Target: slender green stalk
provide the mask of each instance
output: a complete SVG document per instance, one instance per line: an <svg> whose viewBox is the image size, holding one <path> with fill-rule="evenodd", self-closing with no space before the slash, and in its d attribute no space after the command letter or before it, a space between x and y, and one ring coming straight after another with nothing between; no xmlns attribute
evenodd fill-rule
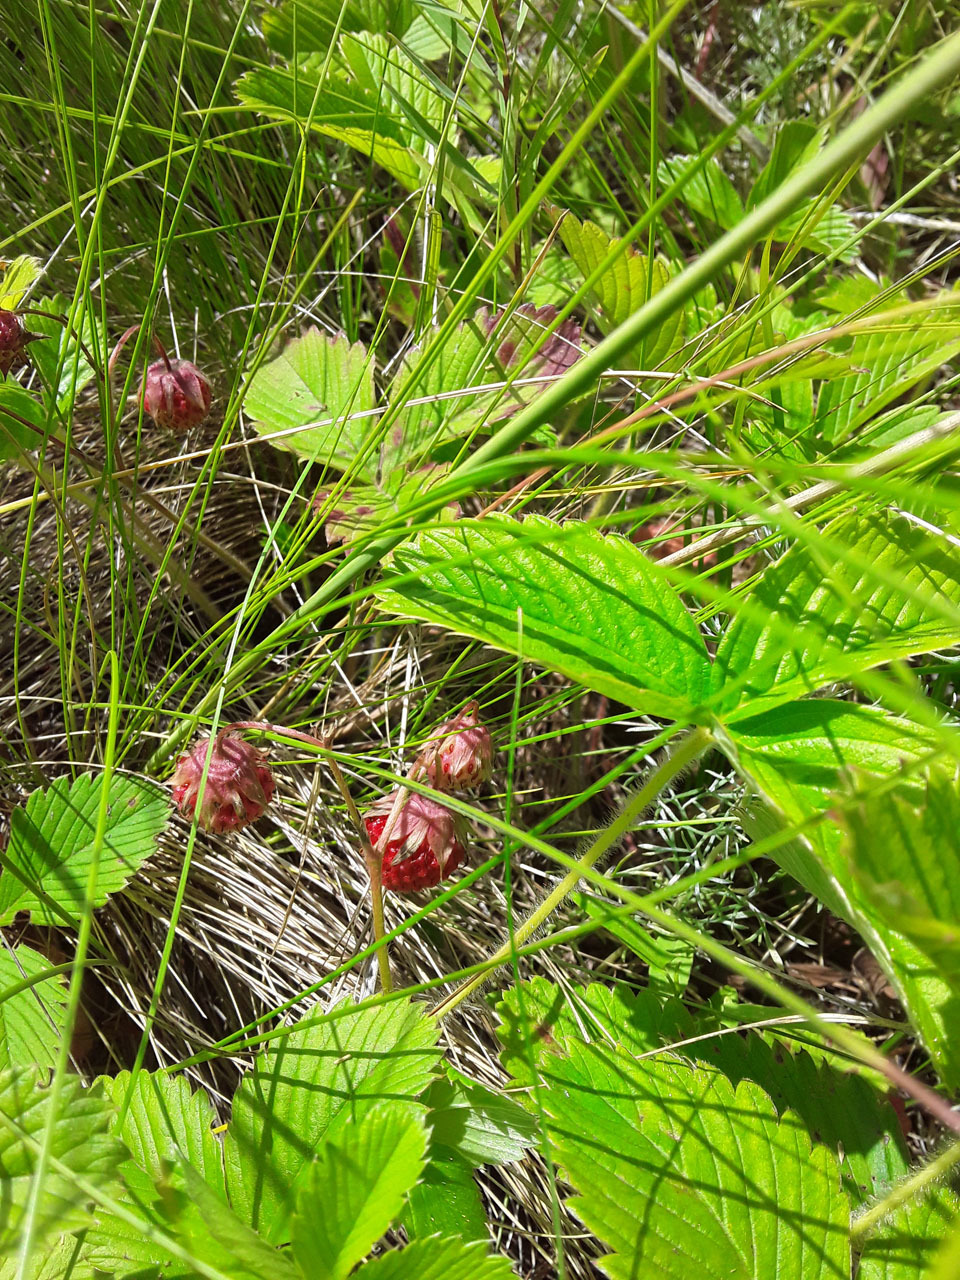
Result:
<svg viewBox="0 0 960 1280"><path fill-rule="evenodd" d="M573 399L590 388L602 374L731 263L749 251L806 198L863 155L916 104L960 72L960 32L952 36L756 208L643 305L636 312L457 467L449 484L435 490L435 510L451 500L453 492L467 493L484 465L515 453L537 428L551 421ZM223 683L208 691L192 715L174 729L149 760L148 769L156 772L225 691L233 688L261 663L263 656L297 634L301 627L322 617L345 588L376 567L407 534L406 526L399 521L359 546L291 616L281 623L260 649L251 650L224 675ZM509 243L528 219L555 176L556 165L570 157L569 145L505 232L491 258L500 261Z"/></svg>
<svg viewBox="0 0 960 1280"><path fill-rule="evenodd" d="M706 728L698 728L686 736L652 773L641 789L628 803L614 822L600 832L579 859L534 912L515 930L510 938L490 958L483 970L433 1007L432 1014L438 1018L444 1017L470 996L488 979L490 972L509 961L515 953L577 887L585 871L592 869L600 858L628 832L634 828L644 812L666 786L710 746L713 737Z"/></svg>
<svg viewBox="0 0 960 1280"><path fill-rule="evenodd" d="M850 1229L851 1243L856 1248L862 1247L864 1241L880 1223L902 1205L922 1193L930 1184L946 1175L960 1163L960 1141L948 1148L939 1156L892 1189L883 1199L853 1220Z"/></svg>
<svg viewBox="0 0 960 1280"><path fill-rule="evenodd" d="M366 829L338 764L326 745L317 741L327 755L327 763L344 800L359 836L370 885L373 933L382 991L389 994L394 989L388 954L383 906L382 873L381 875L382 855L374 848L367 835Z"/></svg>

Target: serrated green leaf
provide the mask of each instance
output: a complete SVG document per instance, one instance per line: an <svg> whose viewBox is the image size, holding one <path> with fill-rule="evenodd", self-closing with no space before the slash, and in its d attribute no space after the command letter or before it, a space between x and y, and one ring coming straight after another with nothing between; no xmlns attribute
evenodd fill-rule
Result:
<svg viewBox="0 0 960 1280"><path fill-rule="evenodd" d="M122 1145L109 1132L113 1111L98 1085L86 1089L78 1078L67 1076L62 1083L49 1153L74 1173L83 1176L87 1181L104 1186L109 1183L124 1152ZM21 1138L10 1124L0 1123L0 1169L3 1175L0 1202L0 1257L13 1252L21 1229L37 1158L34 1143ZM34 1222L34 1241L38 1250L51 1235L88 1225L90 1219L86 1209L86 1193L78 1188L70 1175L47 1168ZM40 1140L47 1123L51 1091L40 1085L33 1070L0 1073L0 1113L36 1142Z"/></svg>
<svg viewBox="0 0 960 1280"><path fill-rule="evenodd" d="M844 210L823 199L804 201L790 216L777 225L770 237L778 242L798 243L823 252L833 252L845 244L855 230L855 225ZM754 185L747 202L748 209L755 208L788 178L794 171L816 155L826 136L811 122L802 119L785 122L779 129L768 161ZM842 262L856 258L856 247L852 246L839 257Z"/></svg>
<svg viewBox="0 0 960 1280"><path fill-rule="evenodd" d="M20 1272L20 1259L15 1253L0 1259L0 1280L102 1280L94 1276L85 1259L81 1260L82 1239L70 1234L60 1235L54 1244L47 1244L46 1249L34 1249L24 1274Z"/></svg>
<svg viewBox="0 0 960 1280"><path fill-rule="evenodd" d="M428 464L409 472L401 465L383 475L376 484L352 486L337 493L326 489L317 494L314 506L324 517L324 533L329 544L341 541L348 544L363 533L372 531L387 522L394 524L404 517L410 506L443 480L449 472L448 465ZM430 523L447 523L458 518L461 507L456 503L448 503L431 519Z"/></svg>
<svg viewBox="0 0 960 1280"><path fill-rule="evenodd" d="M920 727L876 709L823 699L812 699L789 704L733 725L729 731L732 751L742 770L751 778L769 807L748 811L744 821L752 835L765 836L778 827L804 824L804 835L770 851L782 867L831 910L857 928L894 985L913 1022L948 1082L960 1083L960 1056L949 1028L953 1019L950 988L933 970L929 962L908 938L877 916L851 878L842 846L843 833L838 823L823 815L835 808L844 770L856 768L884 780L895 777L902 763L931 757L940 749L936 738Z"/></svg>
<svg viewBox="0 0 960 1280"><path fill-rule="evenodd" d="M447 1077L435 1081L424 1099L429 1107L433 1142L451 1150L475 1167L485 1164L499 1164L522 1159L526 1149L536 1142L536 1127L531 1118L516 1101L500 1093L496 1093L450 1069Z"/></svg>
<svg viewBox="0 0 960 1280"><path fill-rule="evenodd" d="M508 314L483 310L470 321L458 327L456 338L435 353L420 375L412 398L418 402L402 408L389 439L384 442L384 461L390 467L419 460L441 444L477 431L485 433L534 399L580 357L580 326L569 318L545 341L544 336L557 315L557 308L549 303L539 308L525 302ZM404 361L391 388L392 393L414 375L426 357L427 348L415 348ZM522 375L508 390L503 387L505 380Z"/></svg>
<svg viewBox="0 0 960 1280"><path fill-rule="evenodd" d="M486 1241L488 1236L486 1215L471 1165L447 1148L433 1146L423 1177L408 1195L408 1203L400 1217L410 1241L433 1236L458 1236L464 1240Z"/></svg>
<svg viewBox="0 0 960 1280"><path fill-rule="evenodd" d="M793 1112L778 1116L770 1098L752 1082L734 1087L720 1071L657 1058L642 1061L613 1045L572 1041L544 1067L540 1095L553 1155L578 1193L569 1206L611 1251L601 1265L614 1280L652 1273L665 1280L686 1280L698 1274L748 1280L769 1276L811 1276L849 1280L848 1200L841 1188L837 1160L823 1145L812 1145L803 1125ZM784 1213L787 1205L803 1205L802 1213Z"/></svg>
<svg viewBox="0 0 960 1280"><path fill-rule="evenodd" d="M698 172L689 172L698 158L688 155L676 154L661 162L658 172L658 181L661 188L666 188L682 177L683 187L679 198L686 207L699 216L710 220L726 230L734 226L744 217L743 204L733 184L716 159L711 159Z"/></svg>
<svg viewBox="0 0 960 1280"><path fill-rule="evenodd" d="M620 325L669 282L671 272L661 258L650 259L626 245L593 286L592 292L600 309L600 321L605 333ZM560 236L585 279L605 260L616 242L592 221L581 222L568 212L560 225ZM647 337L636 354L646 368L657 368L665 362L678 345L683 325L683 310L678 308L661 326L656 335Z"/></svg>
<svg viewBox="0 0 960 1280"><path fill-rule="evenodd" d="M415 7L411 0L345 0L287 0L275 8L267 8L263 14L263 30L271 48L286 58L292 58L295 48L299 59L312 52L326 52L337 31L344 32L366 31L399 37L411 22Z"/></svg>
<svg viewBox="0 0 960 1280"><path fill-rule="evenodd" d="M920 323L914 318L892 320L888 327L854 335L844 354L850 369L848 375L824 380L819 394L814 428L830 443L845 441L896 399L954 357L960 349L960 326L957 309L938 308Z"/></svg>
<svg viewBox="0 0 960 1280"><path fill-rule="evenodd" d="M0 881L0 924L9 924L19 911L29 911L34 923L75 923L83 910L104 775L82 774L72 782L66 777L55 780L48 788L35 791L28 798L24 807L12 811L10 840ZM132 776L114 774L111 780L107 825L101 853L94 906L103 905L110 893L120 890L155 849L157 836L168 818L168 802L156 785Z"/></svg>
<svg viewBox="0 0 960 1280"><path fill-rule="evenodd" d="M133 1161L158 1184L167 1174L171 1165L187 1162L201 1175L209 1187L226 1201L225 1179L221 1143L212 1130L218 1125L217 1113L204 1090L192 1091L186 1077L165 1072L139 1072L131 1092L130 1073L125 1071L101 1081L119 1111L127 1103L123 1123L115 1129L129 1151Z"/></svg>
<svg viewBox="0 0 960 1280"><path fill-rule="evenodd" d="M331 1280L344 1280L387 1230L402 1210L405 1194L415 1185L425 1165L427 1146L426 1109L413 1103L393 1100L375 1104L358 1123L343 1127L323 1143L297 1197L297 1207L291 1226L293 1255L305 1276L322 1276Z"/></svg>
<svg viewBox="0 0 960 1280"><path fill-rule="evenodd" d="M166 1253L150 1236L149 1228L159 1229L176 1236L176 1220L185 1198L181 1192L179 1198L168 1185L161 1188L165 1199L161 1209L154 1205L154 1212L125 1195L122 1200L125 1207L141 1216L141 1225L136 1225L104 1211L97 1211L95 1224L84 1232L82 1257L84 1266L93 1269L94 1280L103 1280L104 1276L125 1280L197 1280L197 1273L191 1265ZM87 1280L90 1272L81 1268L78 1280Z"/></svg>
<svg viewBox="0 0 960 1280"><path fill-rule="evenodd" d="M894 513L844 516L828 525L817 542L798 543L766 571L750 595L738 598L737 614L720 642L712 675L718 710L728 723L814 691L831 682L848 680L882 663L960 642L960 605L957 600L957 552L940 537Z"/></svg>
<svg viewBox="0 0 960 1280"><path fill-rule="evenodd" d="M118 1118L130 1088L129 1071L100 1081L119 1111L112 1130L126 1145L130 1156L116 1170L124 1185L123 1204L144 1218L144 1226L155 1226L177 1239L196 1257L233 1276L237 1271L237 1253L219 1244L203 1218L197 1196L184 1189L184 1167L189 1164L213 1197L226 1209L225 1181L220 1143L212 1130L217 1115L203 1090L192 1092L186 1078L161 1072L139 1072L121 1125ZM102 1211L84 1237L84 1258L103 1272L120 1275L155 1275L172 1280L195 1275L192 1269L154 1242L145 1231Z"/></svg>
<svg viewBox="0 0 960 1280"><path fill-rule="evenodd" d="M377 1259L367 1262L356 1274L364 1280L431 1280L515 1280L515 1274L506 1258L487 1256L485 1243L464 1243L459 1239L430 1238L414 1241L401 1250L395 1250Z"/></svg>
<svg viewBox="0 0 960 1280"><path fill-rule="evenodd" d="M931 1194L911 1199L888 1218L866 1239L856 1274L858 1280L955 1280L956 1270L937 1271L938 1244L943 1240L945 1249L949 1247L947 1236L960 1211L960 1199L954 1189L945 1185L936 1188Z"/></svg>
<svg viewBox="0 0 960 1280"><path fill-rule="evenodd" d="M37 398L15 382L0 382L0 460L17 458L22 453L31 453L41 447L49 428L46 412ZM35 350L36 343L30 349Z"/></svg>
<svg viewBox="0 0 960 1280"><path fill-rule="evenodd" d="M691 944L666 933L654 933L635 918L610 917L610 906L593 896L586 894L576 894L573 898L589 917L603 921L604 929L642 960L648 967L647 986L653 989L672 996L681 996L688 985L695 950Z"/></svg>
<svg viewBox="0 0 960 1280"><path fill-rule="evenodd" d="M676 718L691 715L702 700L710 675L705 647L692 619L662 571L626 539L617 535L604 536L580 524L562 525L531 515L523 523L500 517L459 521L456 525L428 532L396 549L392 574L383 577L377 593L384 607L395 613L436 623L562 673L594 689L652 714Z"/></svg>
<svg viewBox="0 0 960 1280"><path fill-rule="evenodd" d="M821 1049L816 1058L797 1042L775 1034L718 1035L683 1050L698 1060L721 1070L734 1086L747 1079L766 1090L780 1115L790 1110L802 1121L809 1135L837 1155L843 1185L853 1204L863 1204L885 1193L909 1173L909 1162L896 1111L871 1082L833 1054L829 1059ZM702 1035L705 1019L697 1024Z"/></svg>
<svg viewBox="0 0 960 1280"><path fill-rule="evenodd" d="M871 791L845 799L839 816L847 835L844 851L851 874L875 916L910 939L931 960L960 1000L960 789L953 765L928 768L921 777L902 782L893 789ZM883 832L882 844L878 844L876 832Z"/></svg>
<svg viewBox="0 0 960 1280"><path fill-rule="evenodd" d="M398 1001L382 1007L354 1011L341 1005L320 1021L293 1028L259 1057L238 1088L224 1147L229 1198L237 1212L272 1244L289 1239L289 1221L297 1194L324 1139L339 1132L339 1125L355 1124L381 1098L416 1099L430 1083L439 1054L435 1047L439 1030L418 1006Z"/></svg>
<svg viewBox="0 0 960 1280"><path fill-rule="evenodd" d="M50 961L28 946L20 946L10 951L0 951L0 1070L34 1065L48 1067L55 1063L63 1025L66 1002L66 994L62 976L47 978L42 976L50 967ZM5 993L27 979L35 979L28 988L10 996Z"/></svg>
<svg viewBox="0 0 960 1280"><path fill-rule="evenodd" d="M92 355L102 349L99 326L91 306L84 308L80 322L80 343L73 331L49 316L30 315L29 324L30 331L46 336L46 340L31 344L30 355L40 374L44 387L44 401L52 411L53 406L62 413L70 412L77 394L96 376L96 371L88 360L83 348ZM66 298L60 294L38 300L37 308L66 318L70 308Z"/></svg>
<svg viewBox="0 0 960 1280"><path fill-rule="evenodd" d="M386 36L359 31L342 35L331 66L326 49L311 54L295 67L258 68L244 74L234 86L242 105L275 118L296 121L298 125L341 142L361 152L364 158L380 165L411 191L430 180L434 164L428 153L434 148L442 148L445 170L442 195L450 199L458 187L475 197L489 190L491 186L466 156L452 143L456 130L452 124L445 139L441 132L444 120L455 99L442 81L428 73Z"/></svg>
<svg viewBox="0 0 960 1280"><path fill-rule="evenodd" d="M0 309L14 310L20 305L23 295L29 287L41 274L41 264L38 258L27 255L20 255L9 262L0 282Z"/></svg>
<svg viewBox="0 0 960 1280"><path fill-rule="evenodd" d="M837 1154L845 1187L856 1204L883 1193L908 1172L908 1162L895 1111L873 1081L853 1070L848 1061L774 1030L725 1035L713 1009L703 1009L695 1019L676 998L664 1000L655 990L634 991L620 983L610 989L598 983L564 991L538 978L509 991L496 1009L503 1022L498 1029L504 1067L524 1086L532 1083L531 1062L549 1076L554 1059L572 1043L587 1041L613 1046L634 1059L680 1044L684 1055L708 1067L720 1069L734 1086L749 1080L766 1090L779 1113L795 1112L810 1136ZM533 1094L523 1095L533 1107Z"/></svg>
<svg viewBox="0 0 960 1280"><path fill-rule="evenodd" d="M182 1182L189 1200L188 1208L176 1221L177 1235L197 1260L207 1262L230 1275L231 1280L290 1280L298 1274L289 1254L280 1252L248 1226L228 1207L188 1163L178 1167L175 1183Z"/></svg>
<svg viewBox="0 0 960 1280"><path fill-rule="evenodd" d="M412 190L428 177L428 166L411 145L409 133L366 89L348 80L343 73L328 75L321 90L320 77L326 61L326 54L313 55L296 69L273 67L246 72L236 83L235 90L240 104L275 119L296 121L303 128L309 120L313 131L346 144L362 153Z"/></svg>
<svg viewBox="0 0 960 1280"><path fill-rule="evenodd" d="M544 979L536 978L509 989L495 1007L501 1022L496 1031L502 1045L501 1060L505 1070L523 1086L533 1082L533 1069L551 1061L564 1040L599 1037L621 1046L634 1057L692 1035L694 1023L678 999L663 999L648 990L633 991L622 983L609 987L599 983L561 989Z"/></svg>
<svg viewBox="0 0 960 1280"><path fill-rule="evenodd" d="M277 358L262 366L253 377L244 400L245 409L260 434L304 428L271 443L304 458L325 463L372 481L375 477L377 456L376 449L363 460L364 443L376 434L376 420L369 415L374 406L373 366L362 343L350 344L343 333L332 338L315 327L288 344ZM306 426L317 421L326 425Z"/></svg>

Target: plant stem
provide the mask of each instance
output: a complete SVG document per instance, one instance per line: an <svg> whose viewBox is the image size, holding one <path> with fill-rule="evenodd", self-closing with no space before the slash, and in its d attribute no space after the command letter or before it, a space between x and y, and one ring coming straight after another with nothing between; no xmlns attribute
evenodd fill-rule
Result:
<svg viewBox="0 0 960 1280"><path fill-rule="evenodd" d="M374 942L378 944L376 954L382 991L386 994L394 990L385 935L381 870L381 855L375 851L367 835L365 826L337 762L325 740L308 733L263 721L239 721L226 726L221 732L237 729L267 731L279 736L313 745L322 752L358 834L369 879Z"/></svg>
<svg viewBox="0 0 960 1280"><path fill-rule="evenodd" d="M923 1191L929 1184L943 1176L960 1163L960 1142L957 1142L932 1161L897 1186L875 1205L854 1219L850 1228L851 1245L855 1248L861 1247L864 1240L884 1218L891 1214L903 1204Z"/></svg>
<svg viewBox="0 0 960 1280"><path fill-rule="evenodd" d="M512 958L516 952L541 926L580 882L583 872L590 869L625 834L634 827L644 812L664 788L712 744L713 738L708 728L698 728L683 738L652 773L641 789L628 803L614 822L600 831L578 861L576 867L570 870L536 909L514 932L512 936L492 955L482 971L459 987L435 1006L431 1012L437 1019L446 1016L488 979L491 972Z"/></svg>

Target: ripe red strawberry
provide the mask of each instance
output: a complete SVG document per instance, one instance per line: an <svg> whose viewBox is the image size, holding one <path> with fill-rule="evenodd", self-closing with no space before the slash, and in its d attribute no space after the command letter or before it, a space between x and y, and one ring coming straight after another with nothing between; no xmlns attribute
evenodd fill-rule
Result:
<svg viewBox="0 0 960 1280"><path fill-rule="evenodd" d="M240 736L238 730L228 727L219 731L214 741L198 819L200 828L218 833L242 828L261 816L274 794L275 786L272 774L261 752ZM210 738L201 738L180 758L171 780L173 799L183 817L192 818L196 807Z"/></svg>
<svg viewBox="0 0 960 1280"><path fill-rule="evenodd" d="M465 852L461 837L461 821L448 808L426 797L415 793L408 793L382 852L381 874L384 887L398 893L413 892L435 886L448 877L459 867ZM388 821L397 795L394 790L365 815L364 821L369 839L376 849Z"/></svg>
<svg viewBox="0 0 960 1280"><path fill-rule="evenodd" d="M442 791L462 790L475 786L490 777L494 747L490 733L480 720L478 703L472 699L458 715L440 728L426 746L418 759L417 764L435 788Z"/></svg>
<svg viewBox="0 0 960 1280"><path fill-rule="evenodd" d="M208 414L212 398L210 385L206 378L193 363L183 360L169 360L164 353L163 358L149 365L141 387L141 395L144 411L160 426L183 434L204 420Z"/></svg>

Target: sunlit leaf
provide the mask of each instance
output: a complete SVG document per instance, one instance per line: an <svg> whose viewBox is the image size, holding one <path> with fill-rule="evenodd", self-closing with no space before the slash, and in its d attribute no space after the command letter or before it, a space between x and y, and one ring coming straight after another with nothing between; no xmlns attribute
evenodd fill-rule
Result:
<svg viewBox="0 0 960 1280"><path fill-rule="evenodd" d="M397 1100L384 1100L374 1105L359 1122L343 1127L324 1142L301 1188L291 1226L293 1253L304 1275L344 1280L387 1230L400 1213L406 1193L415 1185L424 1167L427 1147L426 1110L421 1106Z"/></svg>
<svg viewBox="0 0 960 1280"><path fill-rule="evenodd" d="M733 602L737 613L717 649L713 685L719 694L718 707L728 722L752 715L836 681L849 680L882 662L960 643L960 603L957 598L958 564L956 550L936 534L892 513L843 516L824 528L821 539L797 543L763 575L752 591Z"/></svg>
<svg viewBox="0 0 960 1280"><path fill-rule="evenodd" d="M384 576L377 596L390 611L441 625L563 673L584 684L652 714L678 718L700 704L709 676L709 658L695 624L665 575L629 541L617 535L604 536L580 523L563 526L532 515L523 522L497 517L472 520L425 533L396 550L392 573Z"/></svg>
<svg viewBox="0 0 960 1280"><path fill-rule="evenodd" d="M50 961L28 946L23 945L10 950L0 950L0 1069L33 1065L49 1067L55 1063L64 1021L66 991L62 976L46 977L41 976L50 969ZM33 980L30 986L12 995L6 993L27 980Z"/></svg>
<svg viewBox="0 0 960 1280"><path fill-rule="evenodd" d="M93 860L98 811L103 787L103 775L80 774L72 783L67 777L57 779L47 788L32 792L24 807L12 811L10 840L0 881L0 924L9 924L20 911L28 911L35 923L59 924L80 919L86 894L88 874ZM100 857L94 906L103 905L109 894L121 889L147 858L155 851L157 836L168 818L168 802L157 786L135 777L115 773L111 779L106 828Z"/></svg>
<svg viewBox="0 0 960 1280"><path fill-rule="evenodd" d="M438 1056L435 1046L439 1029L417 1005L396 1001L386 1006L355 1011L342 1005L322 1019L315 1017L270 1044L238 1087L224 1149L229 1197L236 1211L271 1244L289 1240L290 1215L323 1141L340 1133L340 1126L356 1124L383 1097L414 1100L430 1083Z"/></svg>

